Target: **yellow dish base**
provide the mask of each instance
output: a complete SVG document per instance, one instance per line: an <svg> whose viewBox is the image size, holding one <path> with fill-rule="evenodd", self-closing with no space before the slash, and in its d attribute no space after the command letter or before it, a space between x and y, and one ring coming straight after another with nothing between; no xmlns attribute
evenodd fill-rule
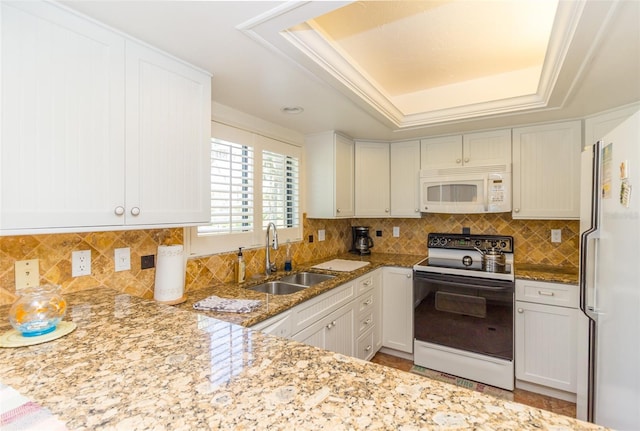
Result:
<svg viewBox="0 0 640 431"><path fill-rule="evenodd" d="M54 340L62 337L72 332L77 326L74 322L66 321L61 321L58 325L55 330L49 333L38 336L30 337L24 337L19 331L12 329L6 332L0 336L0 347L21 347L34 345Z"/></svg>

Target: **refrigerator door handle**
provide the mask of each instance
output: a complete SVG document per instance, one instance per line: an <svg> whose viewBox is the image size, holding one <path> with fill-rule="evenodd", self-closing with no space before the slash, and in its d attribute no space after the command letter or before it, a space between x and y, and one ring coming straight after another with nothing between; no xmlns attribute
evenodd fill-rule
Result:
<svg viewBox="0 0 640 431"><path fill-rule="evenodd" d="M597 259L599 230L600 222L600 179L601 175L600 168L600 158L602 141L598 141L593 147L591 201L590 228L584 231L581 236L580 265L579 281L580 291L580 307L582 311L591 321L595 322L597 317L595 310L595 304L589 304L588 301L589 292L588 291L589 285L593 284L592 299L594 302L596 297L595 292L597 288L596 279L596 268L592 268L593 270L590 278L588 275L588 264L597 261L589 259L591 249L593 249L595 259ZM593 243L592 247L589 246Z"/></svg>

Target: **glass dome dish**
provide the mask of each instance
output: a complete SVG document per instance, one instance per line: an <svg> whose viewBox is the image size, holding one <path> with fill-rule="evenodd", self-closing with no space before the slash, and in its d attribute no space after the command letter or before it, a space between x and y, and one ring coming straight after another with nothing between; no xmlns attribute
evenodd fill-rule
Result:
<svg viewBox="0 0 640 431"><path fill-rule="evenodd" d="M18 331L25 337L33 337L46 334L54 331L66 312L67 306L66 301L62 295L60 286L52 285L43 285L34 287L25 288L18 291L19 296L10 309L9 314L9 320L12 327Z"/></svg>

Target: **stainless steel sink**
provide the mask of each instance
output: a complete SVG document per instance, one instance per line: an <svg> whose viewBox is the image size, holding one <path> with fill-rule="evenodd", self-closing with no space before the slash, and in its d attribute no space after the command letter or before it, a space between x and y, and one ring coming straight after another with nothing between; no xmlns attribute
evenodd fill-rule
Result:
<svg viewBox="0 0 640 431"><path fill-rule="evenodd" d="M298 273L292 274L281 278L280 281L309 287L322 282L336 277L331 275L308 272L300 272Z"/></svg>
<svg viewBox="0 0 640 431"><path fill-rule="evenodd" d="M298 285L280 281L271 281L247 288L250 290L276 295L285 295L294 293L298 292L307 288L309 286Z"/></svg>

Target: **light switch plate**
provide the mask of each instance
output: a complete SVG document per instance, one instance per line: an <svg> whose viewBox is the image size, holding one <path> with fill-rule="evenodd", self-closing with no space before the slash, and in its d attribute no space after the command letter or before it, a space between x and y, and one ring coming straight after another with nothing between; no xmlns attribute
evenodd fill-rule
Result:
<svg viewBox="0 0 640 431"><path fill-rule="evenodd" d="M325 239L325 229L322 229L318 230L318 241L324 241Z"/></svg>
<svg viewBox="0 0 640 431"><path fill-rule="evenodd" d="M126 247L127 248L119 248L114 250L115 272L129 270L131 269L130 252L130 248Z"/></svg>
<svg viewBox="0 0 640 431"><path fill-rule="evenodd" d="M559 243L562 241L561 236L561 229L552 229L551 232L551 242L555 243Z"/></svg>
<svg viewBox="0 0 640 431"><path fill-rule="evenodd" d="M398 226L394 226L393 229L393 237L399 237L400 235L400 228Z"/></svg>
<svg viewBox="0 0 640 431"><path fill-rule="evenodd" d="M39 284L39 259L31 259L29 260L16 261L14 266L15 272L15 276L16 290L25 289L23 288L38 286Z"/></svg>

